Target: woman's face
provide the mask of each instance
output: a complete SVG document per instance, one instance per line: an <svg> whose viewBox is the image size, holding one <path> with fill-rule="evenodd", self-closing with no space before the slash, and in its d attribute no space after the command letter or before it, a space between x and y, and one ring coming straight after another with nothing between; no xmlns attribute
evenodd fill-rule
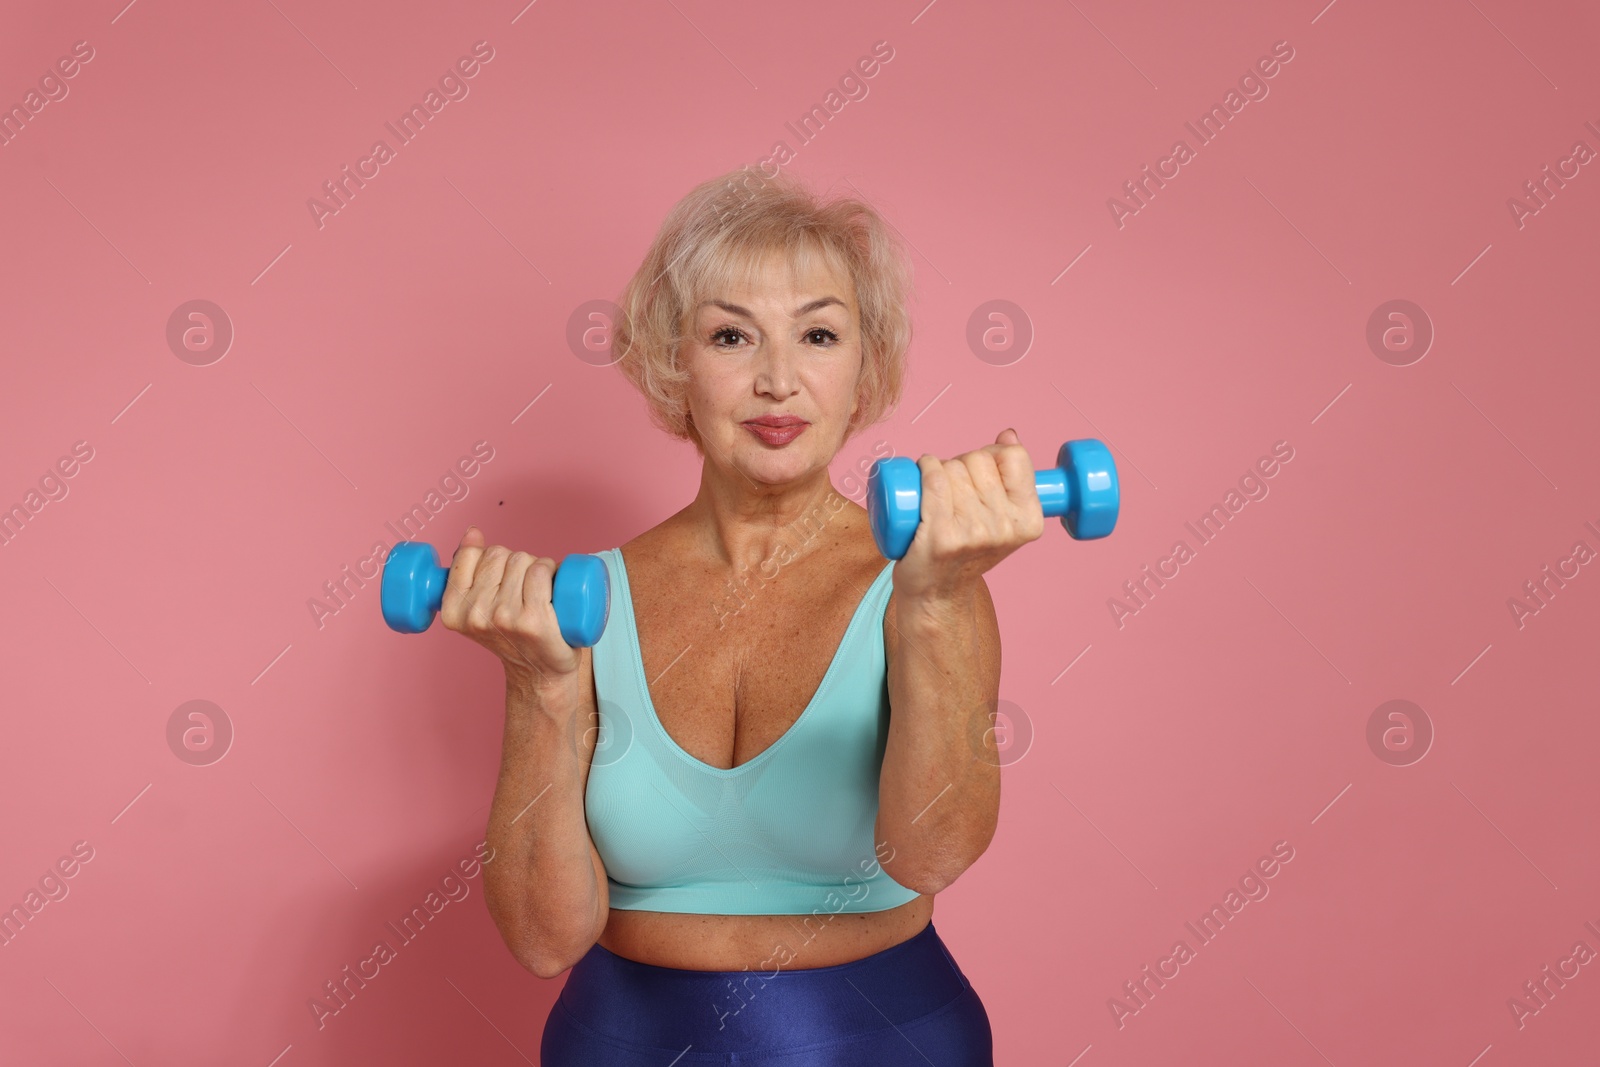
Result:
<svg viewBox="0 0 1600 1067"><path fill-rule="evenodd" d="M755 483L784 483L828 466L843 443L847 427L857 408L857 386L862 363L858 311L853 286L818 259L809 275L775 254L766 258L756 288L717 293L694 310L681 354L691 375L686 399L709 462L741 471ZM783 416L803 420L798 430L765 429L750 421Z"/></svg>

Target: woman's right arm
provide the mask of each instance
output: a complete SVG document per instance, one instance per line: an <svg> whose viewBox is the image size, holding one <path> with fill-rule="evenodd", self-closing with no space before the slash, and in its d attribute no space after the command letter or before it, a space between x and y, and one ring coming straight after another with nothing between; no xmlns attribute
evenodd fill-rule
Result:
<svg viewBox="0 0 1600 1067"><path fill-rule="evenodd" d="M566 645L550 601L557 561L486 544L480 529L468 528L453 558L439 613L442 625L476 641L499 657L505 669L506 697L501 765L486 834L493 862L483 867L486 904L507 946L522 966L542 977L554 977L572 966L601 936L610 910L605 868L588 832L584 799L597 722L591 650Z"/></svg>
<svg viewBox="0 0 1600 1067"><path fill-rule="evenodd" d="M595 703L590 652L584 649L582 670L551 683L507 665L505 718L501 765L486 835L495 862L484 866L484 891L488 908L505 942L521 965L542 978L556 977L577 962L599 938L609 916L606 872L588 831L583 797L595 741Z"/></svg>

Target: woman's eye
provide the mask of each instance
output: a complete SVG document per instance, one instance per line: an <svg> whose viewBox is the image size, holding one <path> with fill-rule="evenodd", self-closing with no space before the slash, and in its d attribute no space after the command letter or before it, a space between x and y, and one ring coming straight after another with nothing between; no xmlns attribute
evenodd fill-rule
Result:
<svg viewBox="0 0 1600 1067"><path fill-rule="evenodd" d="M710 338L711 342L718 347L736 347L739 341L746 339L742 331L731 327L725 327L714 332ZM839 342L838 335L830 329L822 327L815 327L804 335L812 344L830 346Z"/></svg>

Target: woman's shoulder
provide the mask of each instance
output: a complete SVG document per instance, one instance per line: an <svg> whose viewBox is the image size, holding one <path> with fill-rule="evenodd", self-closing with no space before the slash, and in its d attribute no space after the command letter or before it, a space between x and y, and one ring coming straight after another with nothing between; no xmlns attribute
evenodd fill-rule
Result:
<svg viewBox="0 0 1600 1067"><path fill-rule="evenodd" d="M631 539L619 544L613 551L625 554L631 563L637 559L642 567L646 562L675 558L682 560L684 556L681 545L674 547L670 526L673 520L669 519L662 523L643 531Z"/></svg>

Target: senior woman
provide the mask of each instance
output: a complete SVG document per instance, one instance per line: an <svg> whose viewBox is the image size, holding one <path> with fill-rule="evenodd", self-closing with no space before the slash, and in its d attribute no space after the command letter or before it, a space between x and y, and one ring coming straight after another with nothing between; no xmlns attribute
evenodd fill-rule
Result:
<svg viewBox="0 0 1600 1067"><path fill-rule="evenodd" d="M1009 428L993 444L946 461L921 455L922 521L902 560L883 561L862 508L835 491L828 470L844 443L897 405L910 332L908 267L883 219L857 199L822 200L788 177L737 186L743 174L702 182L672 209L623 297L614 339L619 369L641 390L656 426L694 444L703 462L698 494L683 509L618 548L602 551L612 584L610 623L593 649L569 648L560 637L550 599L556 560L492 546L470 527L455 554L439 617L501 657L507 684L502 763L486 836L498 858L485 872L486 904L516 959L542 978L572 971L545 1025L540 1052L546 1067L696 1064L991 1065L993 1036L983 1003L932 926L933 899L984 852L998 823L999 769L991 729L1001 669L997 620L982 574L1044 529L1029 456Z"/></svg>

